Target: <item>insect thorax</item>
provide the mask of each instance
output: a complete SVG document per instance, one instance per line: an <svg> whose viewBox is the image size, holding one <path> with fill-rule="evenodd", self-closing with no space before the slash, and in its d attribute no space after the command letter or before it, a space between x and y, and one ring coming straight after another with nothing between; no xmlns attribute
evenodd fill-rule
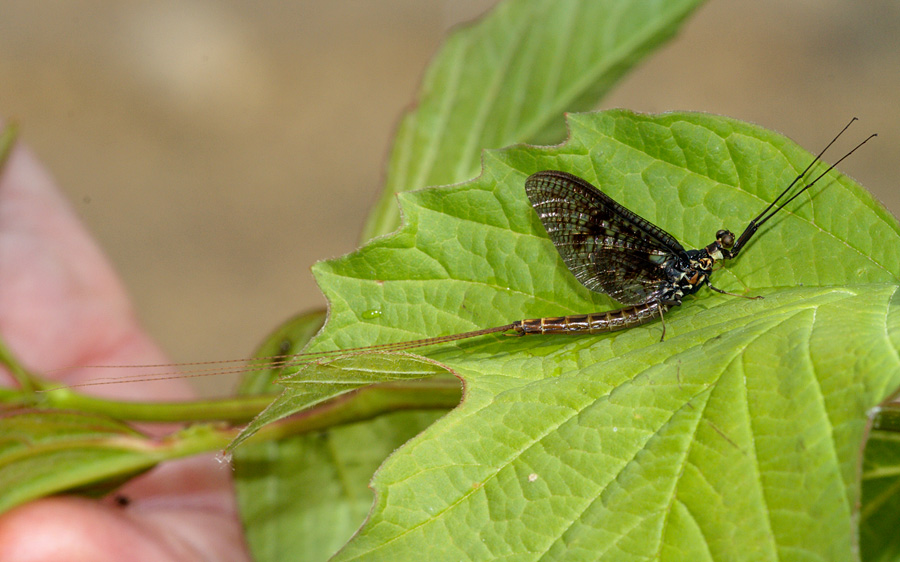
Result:
<svg viewBox="0 0 900 562"><path fill-rule="evenodd" d="M712 267L716 260L708 254L707 248L696 250L688 250L685 256L673 256L661 265L666 272L667 282L663 284L658 293L659 300L671 303L680 303L682 297L695 293L704 285L708 283L708 278L712 271Z"/></svg>

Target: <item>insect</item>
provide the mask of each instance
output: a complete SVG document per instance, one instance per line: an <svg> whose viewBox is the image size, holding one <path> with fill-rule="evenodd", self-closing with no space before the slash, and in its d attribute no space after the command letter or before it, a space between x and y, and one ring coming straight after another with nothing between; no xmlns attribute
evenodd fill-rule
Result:
<svg viewBox="0 0 900 562"><path fill-rule="evenodd" d="M510 335L601 333L628 329L659 319L662 324L661 342L665 337L664 312L682 304L682 299L706 286L719 293L729 294L711 284L710 277L717 262L736 258L762 225L876 135L872 134L817 176L788 196L828 150L857 118L853 118L788 186L748 224L739 236L726 229L717 231L714 242L700 249L686 250L672 235L621 205L582 178L563 171L546 170L530 175L525 182L525 192L553 244L571 273L588 289L607 294L625 306L615 310L587 314L519 320L506 325L416 340L329 351L271 357L253 362L249 366L230 372L240 372L251 368L292 366L354 353L377 351L396 351L428 346L496 333L506 333ZM198 368L185 376L202 376L213 373Z"/></svg>
<svg viewBox="0 0 900 562"><path fill-rule="evenodd" d="M773 202L751 221L738 238L729 230L718 230L713 242L701 249L687 250L669 233L621 205L585 180L568 172L549 170L537 172L525 180L525 192L551 240L571 273L588 289L607 294L626 306L612 311L561 317L520 320L507 325L459 334L396 344L403 349L468 338L495 332L511 332L519 335L534 334L561 334L610 332L638 326L659 318L663 323L663 339L665 335L664 314L669 308L680 305L683 298L706 286L719 293L729 294L709 283L715 262L736 258L758 229L788 204L811 187L842 161L876 135L871 135L784 201L778 204L809 172L827 150L857 118L853 118Z"/></svg>

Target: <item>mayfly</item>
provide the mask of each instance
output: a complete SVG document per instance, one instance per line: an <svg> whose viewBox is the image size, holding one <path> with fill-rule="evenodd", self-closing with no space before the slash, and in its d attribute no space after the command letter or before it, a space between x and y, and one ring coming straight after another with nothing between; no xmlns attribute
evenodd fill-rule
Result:
<svg viewBox="0 0 900 562"><path fill-rule="evenodd" d="M760 227L787 205L815 184L840 163L876 135L871 135L806 184L803 180L825 153L857 118L853 118L787 187L747 225L739 237L725 229L717 231L714 242L700 249L686 250L672 235L618 203L582 178L563 171L545 170L533 174L525 180L525 192L553 244L571 273L590 290L607 294L625 306L616 310L587 314L520 320L500 326L417 340L294 355L275 356L250 362L249 366L225 372L243 372L254 368L294 366L356 353L398 351L450 342L498 333L511 335L605 333L636 327L658 319L662 322L662 340L665 336L664 312L681 304L684 297L695 293L705 286L716 292L729 294L711 284L710 277L717 262L736 258ZM146 376L153 379L200 376L224 372L200 369L185 374L159 373ZM85 384L102 384L132 380L138 376L101 380ZM222 365L225 361L185 365ZM792 194L788 194L799 184L803 185Z"/></svg>

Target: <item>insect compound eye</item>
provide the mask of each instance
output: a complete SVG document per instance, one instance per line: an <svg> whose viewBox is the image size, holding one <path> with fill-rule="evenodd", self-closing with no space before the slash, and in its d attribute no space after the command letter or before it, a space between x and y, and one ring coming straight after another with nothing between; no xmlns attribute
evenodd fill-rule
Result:
<svg viewBox="0 0 900 562"><path fill-rule="evenodd" d="M733 233L727 230L719 230L716 234L716 238L719 243L723 248L728 249L733 248L735 241L735 237Z"/></svg>

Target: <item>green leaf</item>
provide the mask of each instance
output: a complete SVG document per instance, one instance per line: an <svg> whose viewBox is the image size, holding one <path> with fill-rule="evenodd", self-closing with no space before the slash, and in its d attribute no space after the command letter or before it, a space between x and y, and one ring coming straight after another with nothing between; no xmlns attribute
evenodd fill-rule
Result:
<svg viewBox="0 0 900 562"><path fill-rule="evenodd" d="M256 561L325 560L344 545L364 520L372 505L373 495L368 485L373 473L388 455L437 419L445 412L397 412L365 422L338 427L330 430L292 437L281 441L246 445L235 449L236 483L248 542Z"/></svg>
<svg viewBox="0 0 900 562"><path fill-rule="evenodd" d="M0 513L27 501L65 491L75 491L95 495L106 493L129 478L151 468L160 462L222 448L234 435L234 431L225 431L209 425L197 425L161 439L146 436L132 429L126 424L102 415L56 410L21 410L4 411L0 416Z"/></svg>
<svg viewBox="0 0 900 562"><path fill-rule="evenodd" d="M102 417L76 413L29 410L3 412L0 419L0 513L26 501L79 486L88 486L110 478L125 479L151 467L156 461L148 463L139 444L144 437L121 423Z"/></svg>
<svg viewBox="0 0 900 562"><path fill-rule="evenodd" d="M860 514L860 544L863 561L893 561L900 558L900 537L896 532L896 523L900 517L900 435L895 431L873 431L866 447L862 486L862 508Z"/></svg>
<svg viewBox="0 0 900 562"><path fill-rule="evenodd" d="M502 2L483 19L452 34L429 66L419 92L417 106L404 116L393 144L384 191L369 218L361 239L365 241L397 229L400 220L394 193L463 181L478 173L480 150L523 142L557 142L563 139L562 112L590 109L636 63L675 33L683 20L702 2L696 0L518 0Z"/></svg>
<svg viewBox="0 0 900 562"><path fill-rule="evenodd" d="M152 467L163 460L194 454L203 450L202 444L208 446L210 439L222 444L228 440L201 427L177 434L163 443L145 436L122 423L103 416L73 412L46 410L15 410L4 412L0 420L0 513L29 500L56 493L76 489L95 494L107 492L119 483Z"/></svg>
<svg viewBox="0 0 900 562"><path fill-rule="evenodd" d="M494 559L498 558L641 559L660 557L785 557L852 558L853 512L860 487L855 473L867 411L900 383L897 349L900 332L894 298L900 265L900 226L857 184L833 172L762 228L740 257L714 274L713 283L726 290L765 295L765 300L749 300L703 291L667 315L667 340L659 343L659 323L601 336L487 337L426 350L467 382L464 403L389 459L374 481L378 499L368 522L337 558ZM599 311L617 306L606 297L588 292L568 273L523 194L524 177L540 169L560 169L579 174L692 248L708 244L720 227L739 231L813 159L811 155L780 135L735 120L700 114L637 115L623 110L570 116L571 139L564 145L550 148L522 147L485 153L483 174L471 183L401 195L406 224L396 235L378 240L355 253L313 268L331 303L329 323L310 351L406 340L502 324L521 318Z"/></svg>

